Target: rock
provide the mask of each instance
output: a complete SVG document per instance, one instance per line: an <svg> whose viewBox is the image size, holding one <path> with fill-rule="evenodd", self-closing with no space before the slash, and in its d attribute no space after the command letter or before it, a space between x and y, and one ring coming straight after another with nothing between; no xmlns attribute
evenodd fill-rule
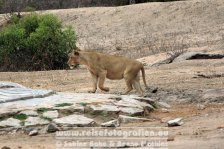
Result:
<svg viewBox="0 0 224 149"><path fill-rule="evenodd" d="M118 107L113 105L90 105L90 109L94 111L92 112L105 112L114 113L118 113L120 111Z"/></svg>
<svg viewBox="0 0 224 149"><path fill-rule="evenodd" d="M224 99L223 101L224 97L224 89L210 89L203 92L204 95L202 97L204 101L211 102L215 102L224 103Z"/></svg>
<svg viewBox="0 0 224 149"><path fill-rule="evenodd" d="M71 115L64 117L56 119L53 120L54 123L60 126L66 126L70 127L75 126L92 126L92 125L94 122L94 120L86 117L82 115L78 115L74 114L72 115Z"/></svg>
<svg viewBox="0 0 224 149"><path fill-rule="evenodd" d="M84 113L84 107L77 104L73 104L75 105L67 106L59 107L55 107L52 109L57 110L58 110L59 113L72 113L76 112L80 113Z"/></svg>
<svg viewBox="0 0 224 149"><path fill-rule="evenodd" d="M145 112L144 111L143 109L128 107L121 107L119 108L122 113L130 115L141 115Z"/></svg>
<svg viewBox="0 0 224 149"><path fill-rule="evenodd" d="M156 105L156 101L153 99L144 97L140 97L136 96L137 97L133 97L134 99L144 103L148 103L149 105L153 107L154 106L152 105ZM154 109L155 108L153 108L153 109Z"/></svg>
<svg viewBox="0 0 224 149"><path fill-rule="evenodd" d="M138 100L126 97L127 98L124 98L121 100L113 104L117 105L115 106L124 107L135 108L142 109L142 110L146 109L150 111L154 109L154 108L151 104L144 102L138 101ZM141 98L139 99L144 99L142 98ZM137 96L136 98L138 98Z"/></svg>
<svg viewBox="0 0 224 149"><path fill-rule="evenodd" d="M35 116L33 117L38 116L38 113L36 111L30 110L24 110L26 111L22 111L18 114L24 114L28 116Z"/></svg>
<svg viewBox="0 0 224 149"><path fill-rule="evenodd" d="M59 129L56 124L52 123L48 124L48 126L46 127L46 131L50 133L54 132L59 131Z"/></svg>
<svg viewBox="0 0 224 149"><path fill-rule="evenodd" d="M49 121L44 119L42 119L38 117L28 117L25 121L24 127L25 126L29 126L44 125L49 124Z"/></svg>
<svg viewBox="0 0 224 149"><path fill-rule="evenodd" d="M43 117L51 119L54 119L59 117L59 114L57 110L53 111L48 111L43 113Z"/></svg>
<svg viewBox="0 0 224 149"><path fill-rule="evenodd" d="M24 133L28 134L35 129L33 128L24 128Z"/></svg>
<svg viewBox="0 0 224 149"><path fill-rule="evenodd" d="M28 135L30 136L34 136L38 135L38 131L37 130L34 130L30 131Z"/></svg>
<svg viewBox="0 0 224 149"><path fill-rule="evenodd" d="M101 124L102 127L119 127L120 126L119 121L120 120L115 119L117 120L112 120Z"/></svg>
<svg viewBox="0 0 224 149"><path fill-rule="evenodd" d="M175 62L180 62L185 60L196 59L220 59L224 57L224 55L222 54L212 54L200 52L186 52L182 54L177 57L172 61Z"/></svg>
<svg viewBox="0 0 224 149"><path fill-rule="evenodd" d="M168 127L177 126L181 126L183 124L182 119L183 118L176 118L176 119L168 121L168 123L167 121Z"/></svg>
<svg viewBox="0 0 224 149"><path fill-rule="evenodd" d="M151 121L155 121L152 119L140 118L136 117L132 117L123 115L119 115L119 119L118 117L119 121L119 122L124 123L140 122Z"/></svg>
<svg viewBox="0 0 224 149"><path fill-rule="evenodd" d="M161 111L164 113L169 113L170 111L169 110L165 108L161 108Z"/></svg>
<svg viewBox="0 0 224 149"><path fill-rule="evenodd" d="M13 118L8 118L8 119L1 121L0 122L0 128L10 127L14 127L17 128L21 127L21 121L17 119Z"/></svg>
<svg viewBox="0 0 224 149"><path fill-rule="evenodd" d="M200 54L204 54L201 52L187 52L185 53L184 53L180 55L173 60L173 62L179 62L190 59L194 56Z"/></svg>
<svg viewBox="0 0 224 149"><path fill-rule="evenodd" d="M171 108L171 106L165 102L160 101L156 103L158 104L158 105L163 108L169 108L167 109Z"/></svg>
<svg viewBox="0 0 224 149"><path fill-rule="evenodd" d="M3 85L1 81L0 83L4 87L0 88L0 95L4 95L0 98L0 103L12 102L20 100L36 98L40 98L49 96L55 93L54 91L50 90L40 90L27 88L19 85L14 85L11 83L3 82ZM10 87L5 87L8 85Z"/></svg>
<svg viewBox="0 0 224 149"><path fill-rule="evenodd" d="M197 104L197 109L200 110L204 110L205 109L205 105L199 104Z"/></svg>

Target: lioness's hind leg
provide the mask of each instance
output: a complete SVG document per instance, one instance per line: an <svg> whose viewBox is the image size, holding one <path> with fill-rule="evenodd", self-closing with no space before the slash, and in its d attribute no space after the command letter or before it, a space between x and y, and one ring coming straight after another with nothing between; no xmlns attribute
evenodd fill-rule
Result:
<svg viewBox="0 0 224 149"><path fill-rule="evenodd" d="M132 84L130 81L126 81L127 88L124 94L122 95L126 95L127 94L133 89Z"/></svg>
<svg viewBox="0 0 224 149"><path fill-rule="evenodd" d="M104 87L104 84L107 72L105 71L99 74L99 88L104 91L108 92L109 90L109 88L108 87Z"/></svg>
<svg viewBox="0 0 224 149"><path fill-rule="evenodd" d="M132 85L132 81L130 76L126 75L124 77L127 88L124 94L125 95L129 93L133 88Z"/></svg>
<svg viewBox="0 0 224 149"><path fill-rule="evenodd" d="M144 91L142 89L140 85L140 81L136 80L134 80L133 83L134 88L135 88L140 95L143 96Z"/></svg>

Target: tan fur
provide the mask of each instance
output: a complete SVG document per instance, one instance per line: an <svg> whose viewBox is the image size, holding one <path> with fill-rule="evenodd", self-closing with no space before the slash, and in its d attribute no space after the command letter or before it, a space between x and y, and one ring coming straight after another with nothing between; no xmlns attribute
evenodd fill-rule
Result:
<svg viewBox="0 0 224 149"><path fill-rule="evenodd" d="M132 59L125 58L125 57L109 55L101 53L96 52L84 51L81 51L77 52L72 52L69 56L68 65L70 66L71 70L75 65L80 64L86 65L88 69L91 74L93 82L93 88L92 93L95 93L97 89L97 82L99 88L104 91L109 91L109 87L104 87L105 78L107 78L113 80L119 80L124 78L127 86L127 91L123 94L128 94L133 88L133 87L137 90L139 94L143 95L143 91L140 85L140 69L142 72L142 76L145 87L147 87L144 68L142 63Z"/></svg>

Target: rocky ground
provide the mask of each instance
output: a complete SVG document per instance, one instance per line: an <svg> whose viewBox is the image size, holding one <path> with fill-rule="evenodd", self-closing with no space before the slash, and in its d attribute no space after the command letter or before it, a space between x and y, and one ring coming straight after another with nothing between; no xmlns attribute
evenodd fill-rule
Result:
<svg viewBox="0 0 224 149"><path fill-rule="evenodd" d="M189 1L158 3L152 3L119 7L95 8L87 8L45 11L39 13L51 13L59 16L64 25L70 25L76 30L79 37L78 44L81 49L94 48L106 53L115 54L136 58L145 64L146 74L146 78L150 89L146 91L145 99L152 99L159 107L151 111L144 109L150 107L147 102L135 99L136 92L132 91L127 97L131 99L132 105L141 102L145 103L141 108L135 107L137 111L136 117L149 119L149 121L134 122L128 123L121 122L119 127L132 127L141 126L143 127L160 126L168 128L170 136L168 140L169 148L186 148L209 149L211 148L222 149L224 140L224 123L223 119L224 111L223 103L224 99L224 89L223 28L223 12L224 4L223 0L193 0ZM58 92L68 92L58 95L49 96L45 102L39 102L43 99L34 99L33 102L20 101L20 104L11 104L14 102L3 103L0 100L0 110L4 115L1 121L0 126L5 125L5 121L11 125L31 127L35 129L18 129L16 133L9 128L1 128L0 143L0 147L7 146L13 149L19 148L28 149L54 149L56 144L55 133L45 133L48 127L48 123L53 122L61 125L69 119L74 119L71 125L78 125L76 120L85 119L83 120L92 126L92 121L96 122L97 126L112 119L120 121L119 115L134 116L130 113L130 103L127 101L119 105L122 100L120 95L125 89L125 84L123 80L117 81L106 80L105 86L110 87L109 95L97 89L96 96L105 98L98 99L93 95L87 94L87 91L91 89L91 79L90 75L85 68L81 67L80 69L74 70L64 70L33 72L0 72L0 81L8 81L18 83L26 87L33 89L43 89L52 90ZM101 102L119 104L112 108L116 114L93 114L92 111L98 103ZM171 55L177 52L190 52L172 61L168 57L167 52L171 50ZM178 118L183 118L179 123L182 126L168 127L167 122ZM27 118L18 120L13 115L17 114L22 111L27 115L31 115ZM17 111L12 115L8 114L7 109ZM4 15L0 15L0 26L4 19ZM77 95L82 97L81 102L75 98ZM77 116L77 113L84 114L85 118ZM39 109L44 106L54 110ZM25 107L32 107L30 111L26 111ZM36 126L37 122L41 122L42 126ZM195 55L191 53L201 51ZM116 121L112 124L118 126ZM205 52L206 56L199 53ZM83 98L86 93L88 98ZM100 107L104 112L105 107ZM65 95L67 99L63 102ZM38 135L35 134L38 129ZM129 108L128 110L122 107Z"/></svg>
<svg viewBox="0 0 224 149"><path fill-rule="evenodd" d="M131 127L142 126L146 127L157 126L168 127L171 138L169 142L170 148L187 148L190 146L193 148L222 148L223 144L224 119L223 118L224 111L223 104L224 95L223 86L224 82L223 75L223 59L217 59L183 60L169 64L156 65L152 64L153 56L139 59L145 63L147 81L151 88L150 90L146 90L146 96L156 102L159 108L145 113L137 111L137 117L143 117L151 120L150 121L122 123L119 126ZM77 97L77 94L86 94L91 87L91 83L90 75L85 68L75 70L68 70L41 72L16 72L0 73L2 81L12 81L34 89L52 89L58 92L70 92L68 94L73 94ZM2 132L0 146L8 146L14 148L47 148L55 148L55 134L43 133L46 129L47 124L42 127L33 127L38 129L39 135L31 137L21 129L16 133L11 131L7 134L4 128ZM72 105L65 105L66 108L71 106L68 111L73 113L83 112L83 108L88 102L94 105L89 109L102 108L97 106L94 108L95 104L103 101L94 99L98 95L103 98L104 104L108 95L113 97L107 100L121 106L121 107L130 105L136 99L130 99L136 94L135 90L126 97L130 98L122 105L120 98L120 93L124 91L125 87L124 81L115 81L107 80L105 85L110 87L110 95L98 90L94 96L88 95L89 99L84 98L84 100L79 101L79 107ZM106 116L99 114L90 114L87 112L84 116L90 118L85 120L88 124L92 124L92 120L96 121L98 126L102 123L114 119L119 119L119 115L124 114L130 116L130 113L122 113ZM68 114L63 115L63 106L54 109L54 111L50 111L51 119L56 119L52 122L60 123L67 120L61 120L57 117L63 117ZM182 122L181 126L171 127L167 126L167 121L182 117ZM74 102L72 97L66 100L61 99L60 104ZM28 126L30 122L35 120L27 118L24 124ZM52 99L47 105L56 106ZM166 58L161 54L156 56L162 60ZM117 107L110 107L116 113ZM67 119L78 119L74 115L72 118L68 117ZM22 105L26 105L26 101L22 101ZM39 106L43 106L42 102L38 102ZM59 114L53 112L59 110ZM41 124L48 123L46 121ZM14 108L12 103L11 108ZM129 108L128 112L132 111ZM49 121L49 118L44 120ZM3 111L4 105L1 109ZM16 107L19 107L17 103ZM50 113L46 113L45 116Z"/></svg>

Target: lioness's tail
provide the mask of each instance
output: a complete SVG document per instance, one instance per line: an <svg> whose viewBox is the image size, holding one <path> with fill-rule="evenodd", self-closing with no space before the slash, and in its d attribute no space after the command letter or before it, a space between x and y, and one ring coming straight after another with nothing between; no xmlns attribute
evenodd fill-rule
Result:
<svg viewBox="0 0 224 149"><path fill-rule="evenodd" d="M142 76L145 87L148 88L147 83L146 85L145 72L143 65L141 69L142 72Z"/></svg>

